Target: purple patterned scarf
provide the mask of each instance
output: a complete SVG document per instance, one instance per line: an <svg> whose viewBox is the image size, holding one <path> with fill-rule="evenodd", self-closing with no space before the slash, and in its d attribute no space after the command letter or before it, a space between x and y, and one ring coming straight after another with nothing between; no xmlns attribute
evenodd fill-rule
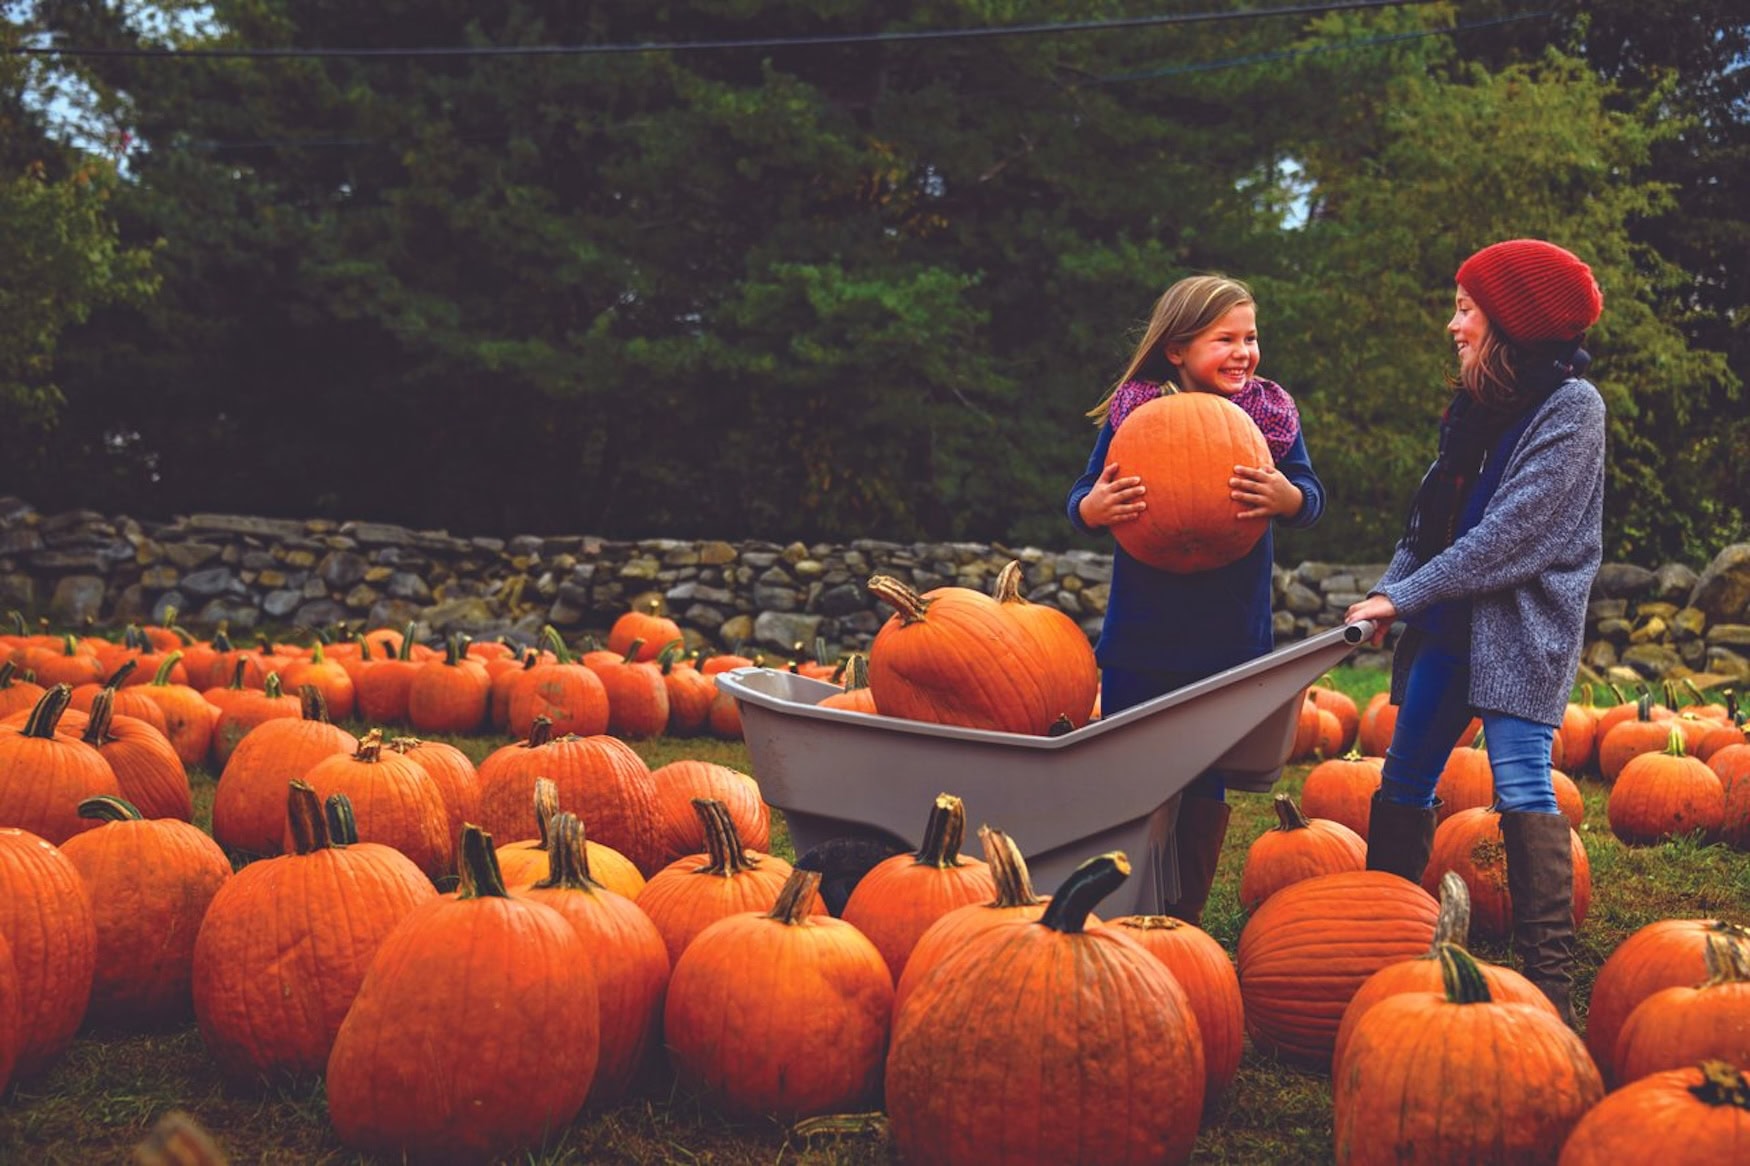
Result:
<svg viewBox="0 0 1750 1166"><path fill-rule="evenodd" d="M1298 410L1291 396L1277 383L1261 378L1252 378L1241 391L1228 399L1248 414L1259 427L1274 459L1279 459L1292 447L1299 432ZM1135 407L1162 395L1161 385L1132 379L1115 390L1110 400L1108 419L1115 430Z"/></svg>

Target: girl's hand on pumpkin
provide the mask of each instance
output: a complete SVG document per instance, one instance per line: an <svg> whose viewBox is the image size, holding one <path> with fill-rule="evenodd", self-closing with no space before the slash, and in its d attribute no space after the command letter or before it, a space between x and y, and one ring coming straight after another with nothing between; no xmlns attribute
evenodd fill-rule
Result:
<svg viewBox="0 0 1750 1166"><path fill-rule="evenodd" d="M1243 519L1280 516L1291 517L1299 512L1303 502L1302 492L1273 466L1266 467L1234 466L1234 476L1229 479L1230 497L1244 507L1236 517Z"/></svg>
<svg viewBox="0 0 1750 1166"><path fill-rule="evenodd" d="M1109 462L1088 494L1083 497L1079 509L1084 523L1092 528L1109 527L1116 523L1133 520L1146 510L1145 489L1139 476L1120 476L1117 462Z"/></svg>

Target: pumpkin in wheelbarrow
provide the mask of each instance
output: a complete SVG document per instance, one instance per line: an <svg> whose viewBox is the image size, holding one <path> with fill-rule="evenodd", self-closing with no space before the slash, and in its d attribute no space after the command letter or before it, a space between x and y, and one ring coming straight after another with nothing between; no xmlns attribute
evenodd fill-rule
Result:
<svg viewBox="0 0 1750 1166"><path fill-rule="evenodd" d="M1203 392L1180 392L1147 401L1129 414L1111 439L1107 463L1117 462L1123 475L1140 477L1146 490L1147 508L1134 519L1111 526L1118 544L1135 559L1169 573L1186 574L1214 569L1235 562L1253 549L1268 527L1267 517L1239 518L1243 505L1231 498L1228 483L1235 465L1268 466L1274 463L1261 430L1243 410L1221 396Z"/></svg>

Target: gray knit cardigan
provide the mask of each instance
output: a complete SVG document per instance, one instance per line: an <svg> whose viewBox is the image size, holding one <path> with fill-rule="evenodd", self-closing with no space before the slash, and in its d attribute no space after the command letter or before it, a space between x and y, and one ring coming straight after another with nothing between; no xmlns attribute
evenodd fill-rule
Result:
<svg viewBox="0 0 1750 1166"><path fill-rule="evenodd" d="M1472 605L1469 699L1474 708L1559 726L1577 671L1591 586L1601 562L1606 410L1597 389L1585 379L1570 379L1558 387L1537 409L1509 457L1500 484L1477 525L1425 563L1401 542L1372 593L1386 596L1404 617L1442 601L1469 600ZM1392 700L1401 704L1405 681L1421 637L1413 632L1399 641L1393 663Z"/></svg>

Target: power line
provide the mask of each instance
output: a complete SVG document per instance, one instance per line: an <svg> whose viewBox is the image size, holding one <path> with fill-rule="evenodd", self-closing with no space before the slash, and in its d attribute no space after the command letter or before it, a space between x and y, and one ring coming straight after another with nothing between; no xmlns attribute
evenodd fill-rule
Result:
<svg viewBox="0 0 1750 1166"><path fill-rule="evenodd" d="M410 57L575 56L896 43L1101 31L1321 14L1349 10L1415 6L1437 0L1335 0L1331 2L1223 12L1186 13L1091 21L1044 23L969 28L693 41L639 42L568 45L446 46L366 48L167 48L30 45L5 46L5 52L14 55L164 59L405 58Z"/></svg>

